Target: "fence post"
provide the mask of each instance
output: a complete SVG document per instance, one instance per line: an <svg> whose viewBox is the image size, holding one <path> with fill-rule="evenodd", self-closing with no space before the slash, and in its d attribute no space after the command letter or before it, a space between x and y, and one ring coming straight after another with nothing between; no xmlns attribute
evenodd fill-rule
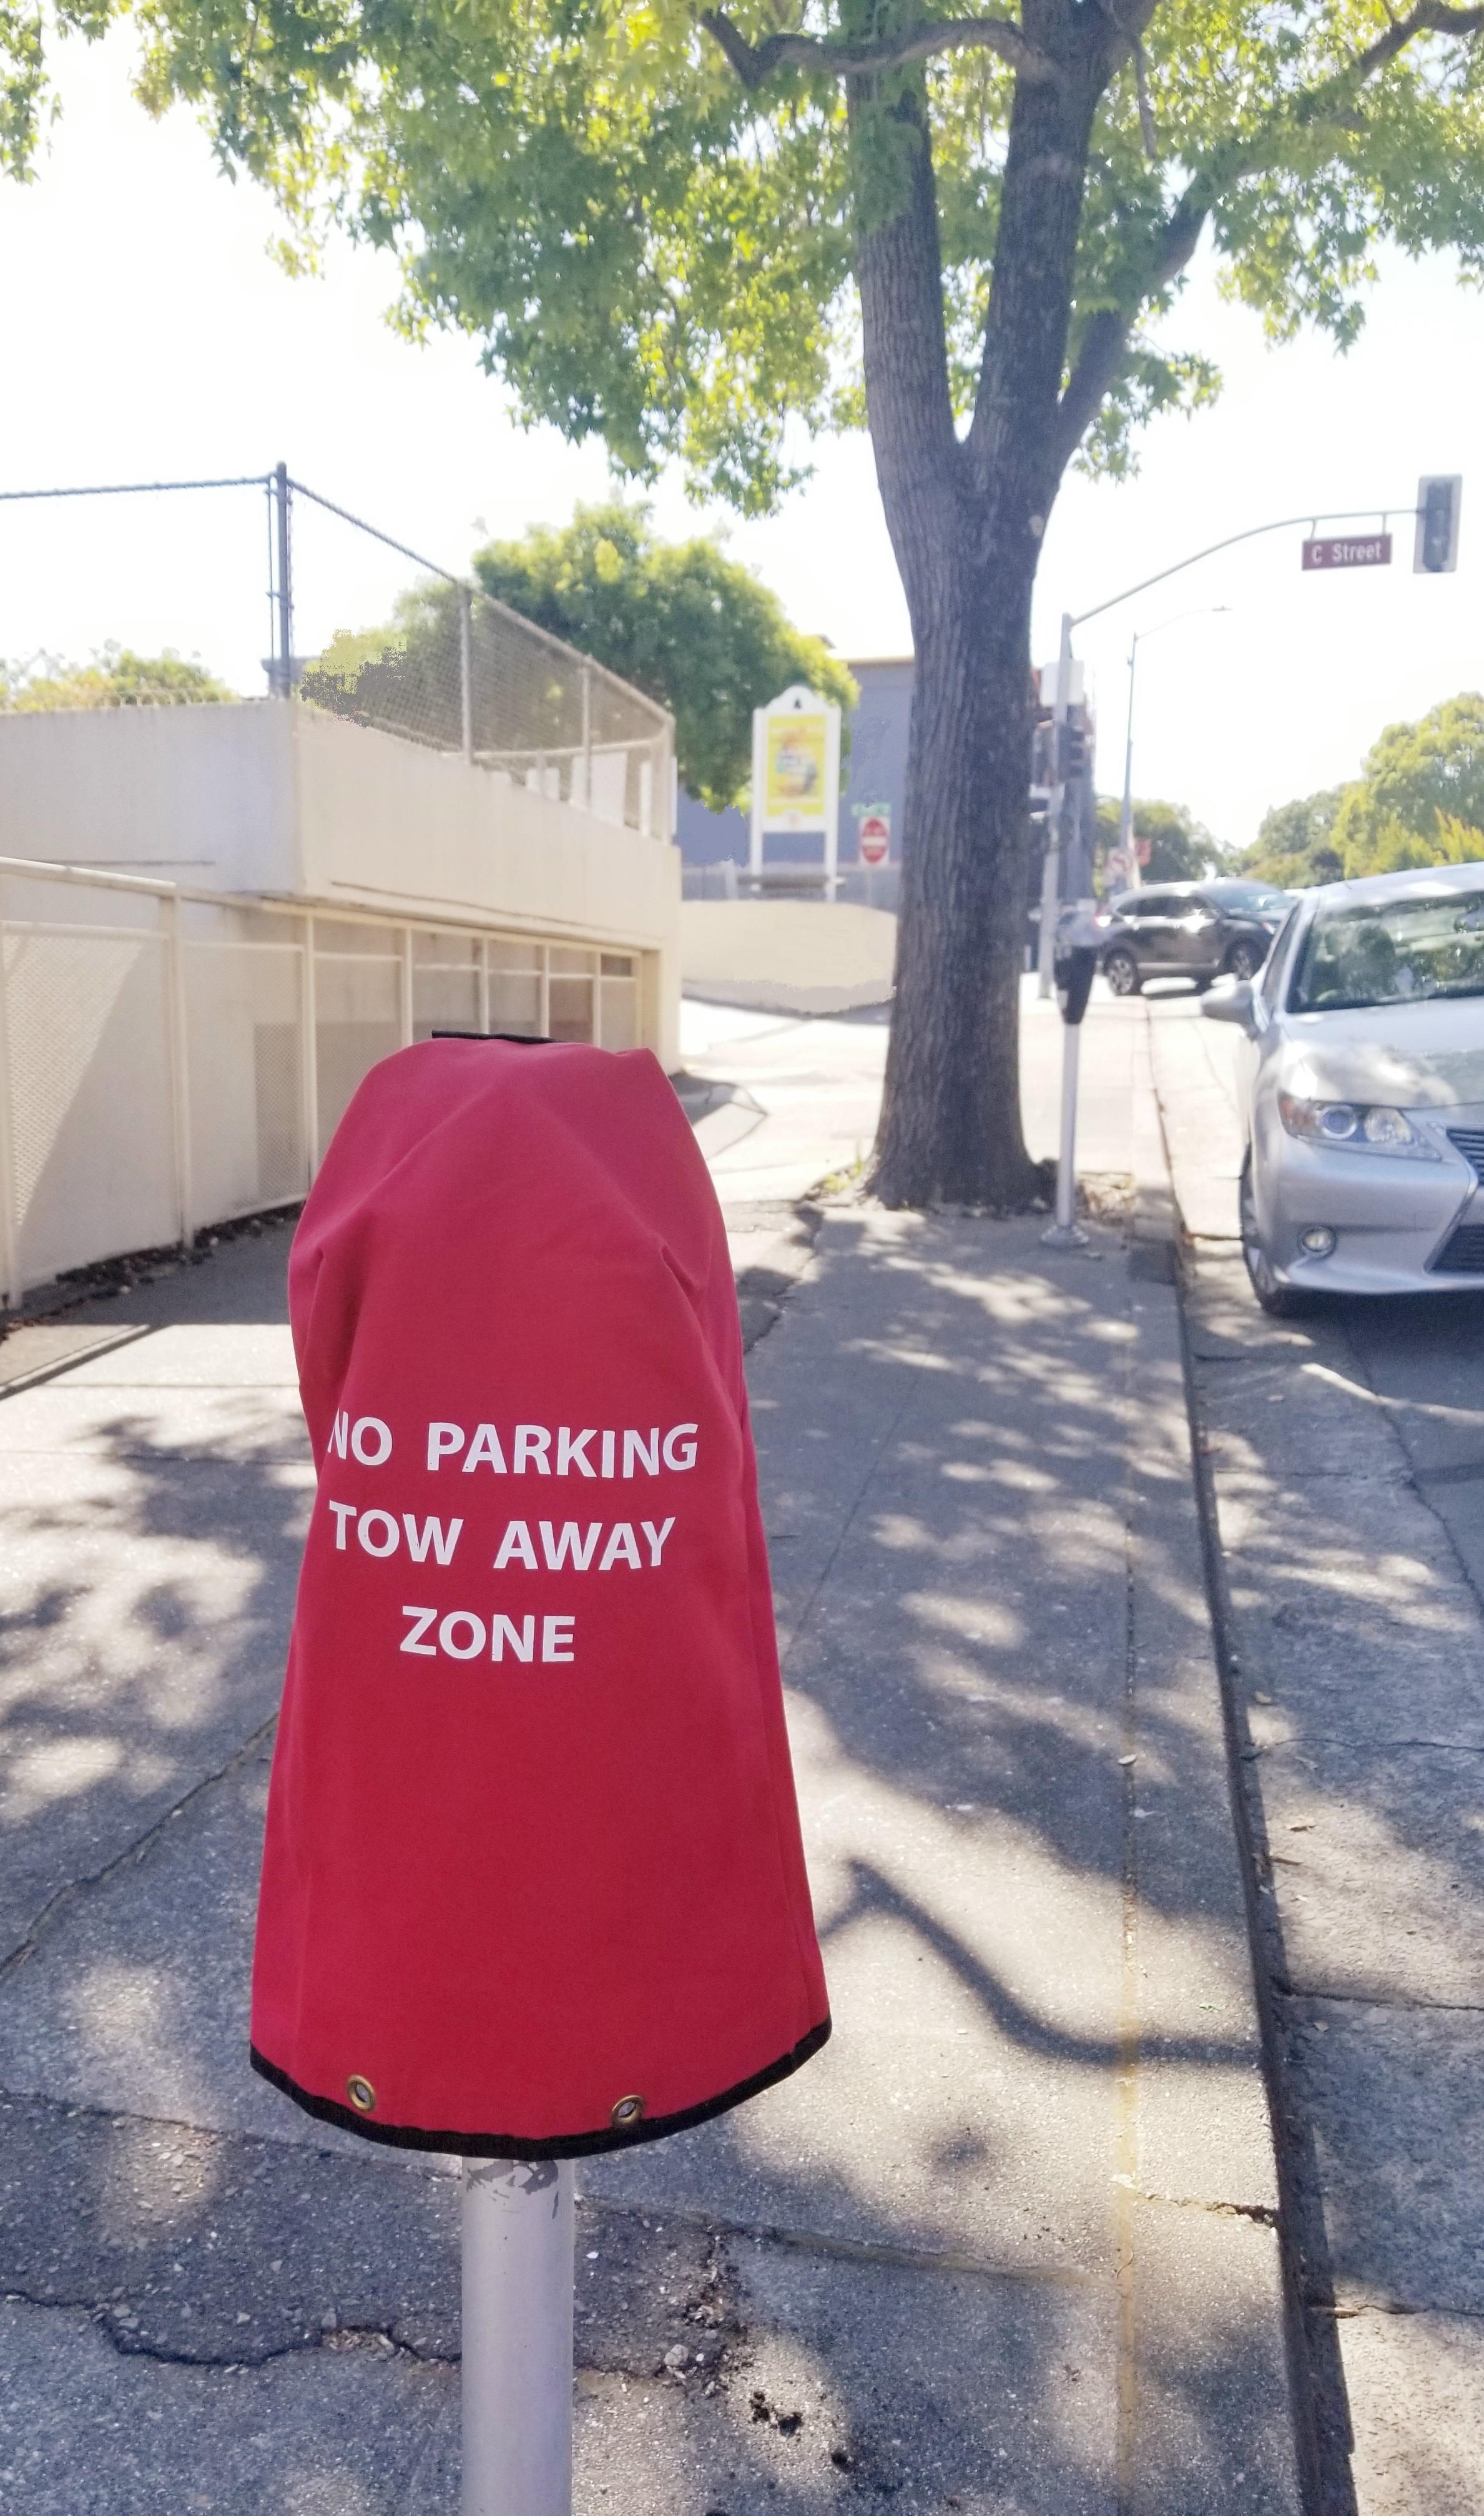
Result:
<svg viewBox="0 0 1484 2516"><path fill-rule="evenodd" d="M191 1154L189 1069L189 1034L179 895L166 899L166 965L173 1142L178 1236L182 1246L189 1247L193 1243Z"/></svg>
<svg viewBox="0 0 1484 2516"><path fill-rule="evenodd" d="M400 931L400 1045L404 1048L413 1043L413 985L412 930L404 925Z"/></svg>
<svg viewBox="0 0 1484 2516"><path fill-rule="evenodd" d="M302 1044L301 1070L303 1097L302 1118L304 1131L306 1188L312 1186L318 1167L318 1145L315 950L315 921L312 914L303 919L303 962L301 974L301 1023Z"/></svg>
<svg viewBox="0 0 1484 2516"><path fill-rule="evenodd" d="M460 659L461 734L464 759L472 766L474 759L474 732L472 671L472 588L461 584L459 588L459 638Z"/></svg>
<svg viewBox="0 0 1484 2516"><path fill-rule="evenodd" d="M0 917L0 1291L6 1308L16 1305L21 1295L18 1221L16 1207L16 1181L14 1163L14 1114L12 1103L7 982L4 963L5 924Z"/></svg>
<svg viewBox="0 0 1484 2516"><path fill-rule="evenodd" d="M293 617L290 518L290 488L286 463L280 460L274 473L277 557L278 664L276 695L287 700L293 695Z"/></svg>

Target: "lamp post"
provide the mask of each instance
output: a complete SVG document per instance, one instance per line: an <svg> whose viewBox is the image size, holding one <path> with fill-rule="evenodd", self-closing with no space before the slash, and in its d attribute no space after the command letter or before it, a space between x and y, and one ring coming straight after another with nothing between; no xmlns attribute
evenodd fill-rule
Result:
<svg viewBox="0 0 1484 2516"><path fill-rule="evenodd" d="M1133 634L1128 656L1128 699L1125 747L1125 771L1120 827L1120 846L1126 863L1129 888L1140 887L1140 875L1133 833L1132 811L1132 761L1134 695L1137 648L1141 641L1155 637L1169 627L1195 616L1211 616L1228 611L1232 607L1198 607L1171 617L1148 631Z"/></svg>

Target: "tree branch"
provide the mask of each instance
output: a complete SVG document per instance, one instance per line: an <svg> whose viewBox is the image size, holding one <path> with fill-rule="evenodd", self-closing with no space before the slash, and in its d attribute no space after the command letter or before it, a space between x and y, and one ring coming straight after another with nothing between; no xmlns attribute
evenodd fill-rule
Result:
<svg viewBox="0 0 1484 2516"><path fill-rule="evenodd" d="M1420 0L1405 19L1392 19L1385 34L1364 52L1338 77L1348 80L1358 75L1363 81L1388 63L1419 33L1431 32L1463 36L1484 29L1484 7L1462 9L1446 5L1446 0ZM1314 94L1318 97L1334 84L1332 80Z"/></svg>
<svg viewBox="0 0 1484 2516"><path fill-rule="evenodd" d="M745 88L756 90L780 67L800 67L839 75L894 69L954 50L979 49L994 52L1029 83L1060 83L1060 67L1029 40L1014 21L988 17L924 22L896 36L861 42L819 39L793 33L775 33L754 47L721 9L700 11L698 22L713 37Z"/></svg>
<svg viewBox="0 0 1484 2516"><path fill-rule="evenodd" d="M1420 33L1470 35L1484 29L1484 6L1458 9L1444 0L1419 0L1405 18L1393 18L1384 33L1349 63L1300 96L1287 100L1262 130L1235 147L1214 151L1191 182L1166 223L1159 264L1141 295L1145 303L1176 277L1192 258L1207 218L1226 186L1260 161L1266 145L1286 123L1311 121L1321 116L1334 98L1372 78ZM1116 379L1137 313L1108 310L1095 314L1087 324L1074 368L1058 402L1052 453L1059 477ZM1127 21L1114 21L1127 34Z"/></svg>
<svg viewBox="0 0 1484 2516"><path fill-rule="evenodd" d="M1057 481L1117 377L1136 314L1108 309L1094 315L1087 324L1074 368L1058 403L1053 436L1052 456ZM1145 294L1146 301L1177 276L1193 256L1208 212L1208 199L1199 178L1188 187L1166 224L1160 262Z"/></svg>

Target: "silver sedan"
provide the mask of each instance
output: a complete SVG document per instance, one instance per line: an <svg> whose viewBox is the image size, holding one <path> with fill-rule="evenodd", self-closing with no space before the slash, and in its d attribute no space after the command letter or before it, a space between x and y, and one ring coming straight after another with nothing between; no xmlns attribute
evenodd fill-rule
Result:
<svg viewBox="0 0 1484 2516"><path fill-rule="evenodd" d="M1256 1297L1270 1313L1290 1313L1312 1293L1394 1293L1484 1288L1484 862L1374 877L1300 894L1255 982L1219 985L1202 1001L1206 1016L1237 1024L1243 1034L1239 1068L1248 1148L1240 1186L1243 1249Z"/></svg>

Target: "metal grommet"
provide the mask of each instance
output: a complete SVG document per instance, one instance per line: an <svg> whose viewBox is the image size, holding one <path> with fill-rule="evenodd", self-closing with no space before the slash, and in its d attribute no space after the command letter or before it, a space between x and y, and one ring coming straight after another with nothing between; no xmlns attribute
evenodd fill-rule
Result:
<svg viewBox="0 0 1484 2516"><path fill-rule="evenodd" d="M368 2114L375 2110L376 2094L373 2086L365 2076L352 2073L347 2081L347 2092L352 2106L358 2113Z"/></svg>
<svg viewBox="0 0 1484 2516"><path fill-rule="evenodd" d="M621 2129L629 2127L641 2120L645 2111L645 2101L641 2095L631 2094L619 2099L613 2108L611 2118L612 2126Z"/></svg>

